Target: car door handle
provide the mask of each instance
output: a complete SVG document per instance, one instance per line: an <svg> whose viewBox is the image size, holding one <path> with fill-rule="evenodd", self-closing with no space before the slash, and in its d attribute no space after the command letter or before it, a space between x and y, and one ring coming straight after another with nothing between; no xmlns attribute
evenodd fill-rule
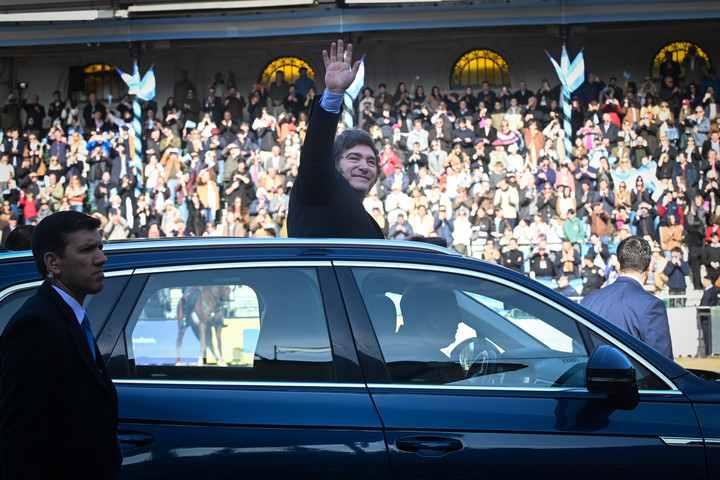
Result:
<svg viewBox="0 0 720 480"><path fill-rule="evenodd" d="M458 440L453 438L437 437L424 437L412 437L402 438L395 441L396 447L400 450L415 453L422 456L441 456L451 452L457 451L463 449L463 444Z"/></svg>
<svg viewBox="0 0 720 480"><path fill-rule="evenodd" d="M120 431L118 434L118 438L120 443L123 450L128 450L139 447L147 445L153 443L154 439L151 435L146 433L140 432Z"/></svg>

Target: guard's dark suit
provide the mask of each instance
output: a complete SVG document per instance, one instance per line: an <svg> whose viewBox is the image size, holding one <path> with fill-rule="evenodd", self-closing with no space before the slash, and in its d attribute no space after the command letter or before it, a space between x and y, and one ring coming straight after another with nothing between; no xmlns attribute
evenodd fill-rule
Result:
<svg viewBox="0 0 720 480"><path fill-rule="evenodd" d="M366 238L385 239L382 231L375 220L367 212L358 196L348 182L337 170L333 161L332 149L337 126L340 115L327 112L321 106L317 100L310 116L306 139L302 149L298 175L290 192L288 224L288 236L307 238Z"/></svg>
<svg viewBox="0 0 720 480"><path fill-rule="evenodd" d="M93 358L84 333L71 309L49 283L45 282L11 319L0 339L0 466L3 479L97 479L114 478L120 461L117 442L118 404L117 393L106 371L100 352L95 344L97 363Z"/></svg>

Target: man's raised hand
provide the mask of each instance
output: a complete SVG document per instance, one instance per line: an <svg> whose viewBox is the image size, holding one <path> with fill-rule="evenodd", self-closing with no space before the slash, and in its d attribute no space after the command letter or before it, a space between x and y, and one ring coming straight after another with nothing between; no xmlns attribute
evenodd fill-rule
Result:
<svg viewBox="0 0 720 480"><path fill-rule="evenodd" d="M326 88L328 92L338 94L344 94L347 89L353 82L357 74L360 65L360 61L352 62L352 44L348 44L346 53L343 56L343 41L338 39L337 43L333 42L330 49L330 53L323 49L323 58L326 70L325 77Z"/></svg>

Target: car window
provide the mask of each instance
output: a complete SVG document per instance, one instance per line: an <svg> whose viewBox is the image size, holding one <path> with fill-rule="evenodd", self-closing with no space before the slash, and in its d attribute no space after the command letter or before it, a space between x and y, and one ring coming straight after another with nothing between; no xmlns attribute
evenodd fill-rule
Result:
<svg viewBox="0 0 720 480"><path fill-rule="evenodd" d="M555 307L521 291L497 282L458 274L410 269L353 268L354 274L393 381L397 383L471 385L494 385L506 387L585 387L585 367L589 354L602 341L600 336L591 337L587 328ZM658 380L644 381L641 386L654 385L658 388L667 388ZM639 377L652 374L642 367Z"/></svg>
<svg viewBox="0 0 720 480"><path fill-rule="evenodd" d="M0 334L4 330L12 316L16 313L25 302L29 298L36 292L37 286L19 290L18 290L7 296L0 301Z"/></svg>
<svg viewBox="0 0 720 480"><path fill-rule="evenodd" d="M134 378L198 380L228 379L232 380L322 382L334 381L335 376L329 337L317 276L314 268L239 268L235 269L154 274L150 276L126 328L127 347Z"/></svg>
<svg viewBox="0 0 720 480"><path fill-rule="evenodd" d="M117 299L122 291L127 281L127 276L105 278L104 282L103 290L95 295L87 295L83 306L87 313L91 321L92 329L96 334L100 331ZM34 282L26 288L21 288L6 296L0 300L0 332L1 334L11 317L18 311L28 298L35 294L38 287Z"/></svg>

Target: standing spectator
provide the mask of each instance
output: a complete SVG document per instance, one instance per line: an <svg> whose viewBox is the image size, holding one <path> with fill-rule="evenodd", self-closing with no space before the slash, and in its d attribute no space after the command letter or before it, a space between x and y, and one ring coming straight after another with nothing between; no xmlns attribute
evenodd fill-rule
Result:
<svg viewBox="0 0 720 480"><path fill-rule="evenodd" d="M685 241L688 248L688 263L690 268L693 285L694 290L701 290L702 288L700 268L704 251L705 243L706 218L707 213L703 207L703 200L701 196L697 195L687 209L685 217Z"/></svg>
<svg viewBox="0 0 720 480"><path fill-rule="evenodd" d="M25 128L28 129L31 124L35 126L36 128L41 129L43 120L46 116L45 108L39 102L39 98L37 95L33 95L29 103L23 100L22 105L26 113L26 123Z"/></svg>
<svg viewBox="0 0 720 480"><path fill-rule="evenodd" d="M103 230L103 235L106 240L117 240L129 238L130 232L127 220L121 216L119 211L114 209L110 209L109 214L109 219Z"/></svg>
<svg viewBox="0 0 720 480"><path fill-rule="evenodd" d="M202 107L200 101L196 98L195 89L193 88L187 90L183 96L176 98L183 98L181 111L184 122L185 128L195 128L199 121Z"/></svg>
<svg viewBox="0 0 720 480"><path fill-rule="evenodd" d="M707 271L707 275L712 278L714 284L720 275L720 235L716 230L710 234L710 244L705 247L703 258L703 263L705 266Z"/></svg>
<svg viewBox="0 0 720 480"><path fill-rule="evenodd" d="M444 205L439 205L437 217L434 222L434 229L441 238L445 239L448 247L453 244L454 221L448 216L447 209L448 207Z"/></svg>
<svg viewBox="0 0 720 480"><path fill-rule="evenodd" d="M582 274L583 282L582 296L586 296L600 289L603 285L605 278L601 269L595 263L596 254L590 252L583 258L584 266Z"/></svg>
<svg viewBox="0 0 720 480"><path fill-rule="evenodd" d="M668 278L668 286L670 295L684 296L686 292L686 285L685 276L689 275L689 269L688 264L682 259L682 250L678 245L671 250L671 257L664 269L664 273ZM679 302L676 302L676 306L685 306L685 298L681 298Z"/></svg>
<svg viewBox="0 0 720 480"><path fill-rule="evenodd" d="M522 251L518 249L518 242L516 238L510 238L508 246L508 250L502 255L502 265L520 273L524 273L524 255Z"/></svg>
<svg viewBox="0 0 720 480"><path fill-rule="evenodd" d="M610 215L604 211L603 206L601 202L595 202L592 206L592 211L588 217L587 222L590 226L590 233L596 235L603 244L607 244L609 240L609 222L611 219Z"/></svg>
<svg viewBox="0 0 720 480"><path fill-rule="evenodd" d="M580 278L581 259L579 251L575 248L569 239L564 239L562 242L562 246L560 251L556 253L555 267L556 275L566 276L570 279Z"/></svg>
<svg viewBox="0 0 720 480"><path fill-rule="evenodd" d="M276 117L282 112L284 99L288 94L290 85L285 79L285 73L281 70L275 71L275 80L270 85L268 89L268 98L271 102L270 107L270 113Z"/></svg>
<svg viewBox="0 0 720 480"><path fill-rule="evenodd" d="M684 226L678 223L675 215L669 215L667 218L667 226L661 226L660 229L661 245L667 257L670 257L675 248L678 248L682 245Z"/></svg>
<svg viewBox="0 0 720 480"><path fill-rule="evenodd" d="M545 240L541 240L538 244L536 249L532 253L530 257L530 269L536 280L541 280L550 281L555 278L556 274L553 260L549 251Z"/></svg>
<svg viewBox="0 0 720 480"><path fill-rule="evenodd" d="M308 71L306 67L301 67L298 71L299 77L295 80L294 84L301 96L305 97L310 89L317 90L315 83L312 79L308 77L307 72Z"/></svg>
<svg viewBox="0 0 720 480"><path fill-rule="evenodd" d="M106 115L106 109L104 105L98 101L95 93L90 93L88 97L88 103L83 109L83 116L85 127L93 131L96 127L95 119L98 118L98 111L100 118L104 119Z"/></svg>
<svg viewBox="0 0 720 480"><path fill-rule="evenodd" d="M700 302L700 306L709 306L707 307L717 306L718 302L718 296L720 293L720 289L714 286L711 277L707 276L702 278L703 290L703 295ZM704 338L708 338L707 336Z"/></svg>

